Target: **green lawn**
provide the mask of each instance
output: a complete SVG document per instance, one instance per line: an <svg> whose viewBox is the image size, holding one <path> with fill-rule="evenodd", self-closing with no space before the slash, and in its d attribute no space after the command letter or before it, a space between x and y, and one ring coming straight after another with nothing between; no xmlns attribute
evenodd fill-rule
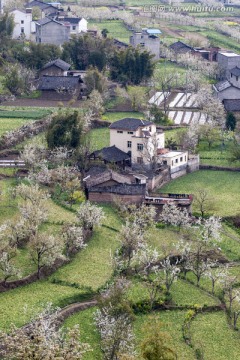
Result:
<svg viewBox="0 0 240 360"><path fill-rule="evenodd" d="M0 118L0 136L1 136L5 133L18 128L25 124L26 122L30 122L31 120L23 118Z"/></svg>
<svg viewBox="0 0 240 360"><path fill-rule="evenodd" d="M91 146L92 150L99 150L110 145L110 132L109 128L100 128L98 129L93 129L89 131L88 136L90 138Z"/></svg>
<svg viewBox="0 0 240 360"><path fill-rule="evenodd" d="M239 332L234 331L229 328L227 321L226 316L224 312L216 312L218 313L200 314L194 319L191 327L192 339L195 348L203 348L204 359L209 360L238 360L240 351L240 336Z"/></svg>
<svg viewBox="0 0 240 360"><path fill-rule="evenodd" d="M228 216L235 215L240 212L240 194L239 190L240 178L240 173L237 172L201 170L184 176L172 181L160 189L159 192L180 193L190 193L194 195L197 191L197 189L205 189L208 191L213 203L214 207L213 213L220 216ZM196 205L193 201L193 211L197 211Z"/></svg>
<svg viewBox="0 0 240 360"><path fill-rule="evenodd" d="M102 29L106 29L109 31L108 36L110 38L115 38L126 43L129 43L129 38L132 33L125 27L123 21L121 20L104 20L100 22L97 22L93 20L91 20L87 23L89 24L89 29L97 28L100 31L104 30Z"/></svg>

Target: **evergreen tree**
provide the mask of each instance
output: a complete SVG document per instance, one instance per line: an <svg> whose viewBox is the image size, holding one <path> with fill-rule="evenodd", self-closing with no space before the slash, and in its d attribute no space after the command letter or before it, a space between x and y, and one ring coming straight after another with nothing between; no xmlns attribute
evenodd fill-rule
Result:
<svg viewBox="0 0 240 360"><path fill-rule="evenodd" d="M231 131L234 131L236 126L236 119L235 115L231 112L228 112L227 114L226 123L226 125L225 123L227 129Z"/></svg>
<svg viewBox="0 0 240 360"><path fill-rule="evenodd" d="M48 129L46 137L47 143L50 149L57 147L65 146L69 148L77 148L80 143L81 133L82 135L83 127L82 123L80 120L78 110L73 112L59 112L53 119Z"/></svg>

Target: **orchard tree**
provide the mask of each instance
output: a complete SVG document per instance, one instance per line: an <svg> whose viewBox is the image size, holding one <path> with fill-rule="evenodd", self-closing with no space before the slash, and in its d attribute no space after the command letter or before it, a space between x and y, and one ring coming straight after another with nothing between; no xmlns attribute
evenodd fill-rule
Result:
<svg viewBox="0 0 240 360"><path fill-rule="evenodd" d="M31 91L31 81L34 77L34 76L33 72L29 69L25 68L23 65L19 64L9 64L5 66L4 70L5 76L3 80L3 84L10 92L12 94L16 96L18 95L29 94Z"/></svg>
<svg viewBox="0 0 240 360"><path fill-rule="evenodd" d="M102 96L98 90L94 90L89 94L88 106L92 113L92 116L95 118L101 116L105 109L104 108L104 100Z"/></svg>
<svg viewBox="0 0 240 360"><path fill-rule="evenodd" d="M83 233L82 228L71 224L65 224L62 229L62 237L64 242L66 255L68 257L76 251L84 248L87 246L84 242Z"/></svg>
<svg viewBox="0 0 240 360"><path fill-rule="evenodd" d="M204 276L210 279L212 287L212 293L214 296L215 290L215 286L218 282L222 282L227 276L228 272L228 268L227 266L223 267L224 266L219 266L219 263L216 261L212 261L208 269L205 273Z"/></svg>
<svg viewBox="0 0 240 360"><path fill-rule="evenodd" d="M38 233L30 239L29 246L29 255L33 263L37 265L37 275L39 280L40 274L41 269L45 266L52 266L56 260L60 258L64 258L63 254L63 242L53 236L42 233Z"/></svg>
<svg viewBox="0 0 240 360"><path fill-rule="evenodd" d="M0 331L0 355L1 359L6 360L13 359L17 360L28 359L42 359L49 360L54 359L77 360L83 359L85 353L91 350L89 345L80 341L80 336L79 327L75 325L72 329L64 328L59 328L59 310L54 311L50 304L48 304L44 311L38 315L36 319L31 321L26 327L17 328L13 324L7 333Z"/></svg>
<svg viewBox="0 0 240 360"><path fill-rule="evenodd" d="M107 92L108 87L107 84L107 78L96 68L90 67L87 71L85 76L84 78L84 82L87 88L88 94L89 94L94 90L96 90L105 97Z"/></svg>
<svg viewBox="0 0 240 360"><path fill-rule="evenodd" d="M104 214L103 210L99 207L93 204L89 201L86 201L80 205L77 215L80 225L82 226L84 230L93 230L93 228L100 225L104 219Z"/></svg>
<svg viewBox="0 0 240 360"><path fill-rule="evenodd" d="M142 109L146 108L147 102L147 97L146 89L142 87L136 86L128 86L127 89L127 93L130 100L131 101L132 109L135 111L144 110Z"/></svg>
<svg viewBox="0 0 240 360"><path fill-rule="evenodd" d="M172 285L177 279L179 275L180 271L180 270L177 265L177 263L172 263L169 257L168 257L162 261L160 263L163 270L164 275L164 279L163 281L168 293L170 292L170 289Z"/></svg>
<svg viewBox="0 0 240 360"><path fill-rule="evenodd" d="M181 227L188 227L190 222L189 215L186 209L185 208L181 210L176 205L172 203L169 203L164 205L162 211L160 215L160 221L164 222L165 224L170 225L177 226L180 232Z"/></svg>
<svg viewBox="0 0 240 360"><path fill-rule="evenodd" d="M8 245L8 246L3 249L0 249L0 278L3 279L5 285L6 281L12 277L20 277L21 275L20 271L15 265L13 259L15 258L16 254L16 248Z"/></svg>
<svg viewBox="0 0 240 360"><path fill-rule="evenodd" d="M212 199L208 190L204 188L196 188L194 192L194 202L200 212L202 219L206 214L206 212L213 209L213 206Z"/></svg>
<svg viewBox="0 0 240 360"><path fill-rule="evenodd" d="M103 358L107 360L117 360L121 358L121 355L134 355L134 338L132 326L132 311L127 300L125 295L129 284L123 279L119 279L116 283L109 287L106 291L102 293L98 301L99 307L95 314L95 321L101 337L101 349L103 353Z"/></svg>

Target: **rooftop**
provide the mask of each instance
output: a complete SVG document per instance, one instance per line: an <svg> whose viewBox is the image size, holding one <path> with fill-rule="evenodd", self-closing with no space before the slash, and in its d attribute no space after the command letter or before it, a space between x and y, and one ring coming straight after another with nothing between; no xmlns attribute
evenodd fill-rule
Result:
<svg viewBox="0 0 240 360"><path fill-rule="evenodd" d="M224 103L224 108L225 106L226 111L240 111L240 100L238 99L226 99L222 102Z"/></svg>
<svg viewBox="0 0 240 360"><path fill-rule="evenodd" d="M219 54L220 54L227 57L235 57L240 56L240 55L232 52L219 52Z"/></svg>
<svg viewBox="0 0 240 360"><path fill-rule="evenodd" d="M130 155L117 148L114 144L113 146L109 147L106 147L100 150L95 151L93 154L95 157L99 158L108 162L117 162L130 159Z"/></svg>
<svg viewBox="0 0 240 360"><path fill-rule="evenodd" d="M116 129L132 131L136 131L139 127L143 127L152 125L153 123L149 121L133 118L124 118L113 123L108 127L111 129Z"/></svg>
<svg viewBox="0 0 240 360"><path fill-rule="evenodd" d="M159 156L166 158L170 158L181 155L181 154L185 154L187 152L179 151L169 151L169 152Z"/></svg>
<svg viewBox="0 0 240 360"><path fill-rule="evenodd" d="M68 69L72 66L71 65L64 61L58 58L58 59L48 62L46 65L44 65L43 69L45 69L51 66L56 65L54 66L58 67L63 70L70 70Z"/></svg>
<svg viewBox="0 0 240 360"><path fill-rule="evenodd" d="M67 88L68 90L75 89L77 85L78 85L80 81L79 77L69 76L51 76L44 75L40 80L38 89L41 90L55 90L59 88Z"/></svg>
<svg viewBox="0 0 240 360"><path fill-rule="evenodd" d="M240 68L238 67L233 68L230 72L232 74L236 76L240 76Z"/></svg>
<svg viewBox="0 0 240 360"><path fill-rule="evenodd" d="M214 85L214 88L219 92L220 92L232 86L230 82L227 80L223 80L225 81L221 81Z"/></svg>

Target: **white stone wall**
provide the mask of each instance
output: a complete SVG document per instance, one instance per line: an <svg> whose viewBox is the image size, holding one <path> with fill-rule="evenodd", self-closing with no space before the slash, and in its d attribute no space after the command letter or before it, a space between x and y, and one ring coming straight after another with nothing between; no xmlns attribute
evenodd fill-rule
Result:
<svg viewBox="0 0 240 360"><path fill-rule="evenodd" d="M10 13L14 16L14 24L15 24L12 37L13 39L17 39L22 34L24 34L26 39L29 40L31 39L32 27L32 13L26 13L19 10L15 10Z"/></svg>

